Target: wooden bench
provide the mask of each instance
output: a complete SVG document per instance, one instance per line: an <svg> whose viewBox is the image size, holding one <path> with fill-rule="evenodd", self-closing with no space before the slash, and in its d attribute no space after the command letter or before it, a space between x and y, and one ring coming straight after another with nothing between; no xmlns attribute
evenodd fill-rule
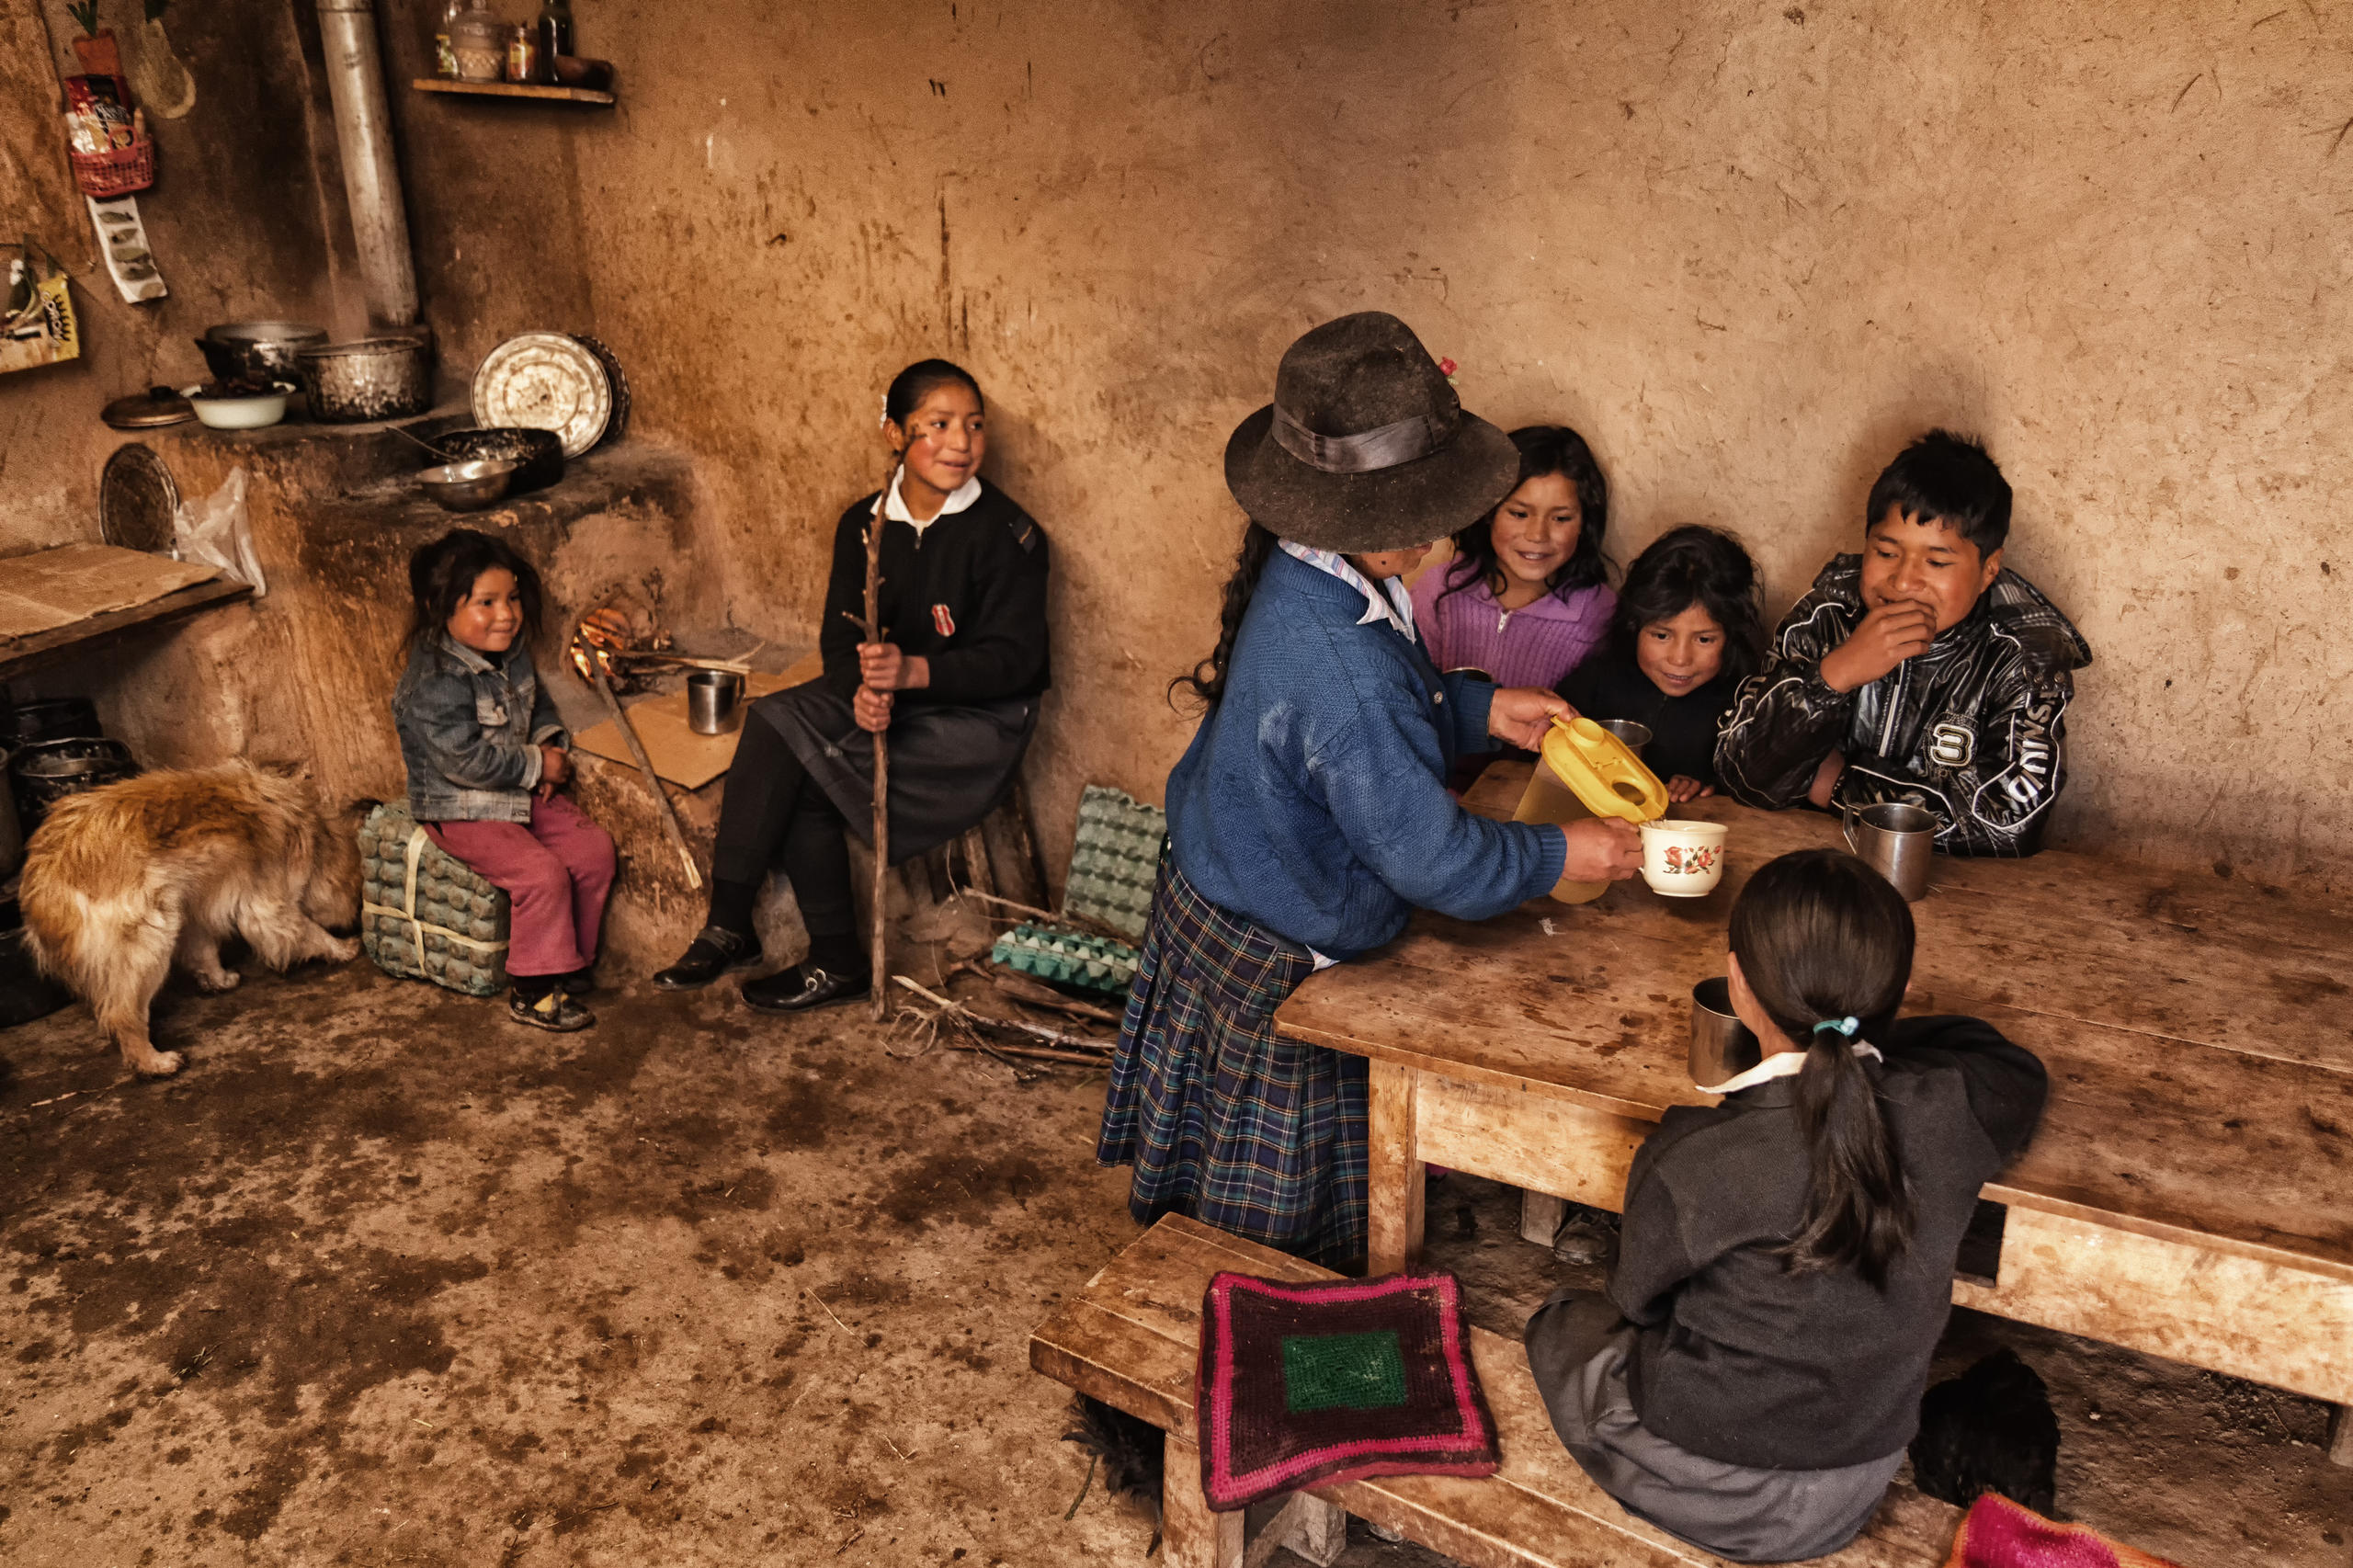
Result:
<svg viewBox="0 0 2353 1568"><path fill-rule="evenodd" d="M1211 1513L1200 1488L1193 1398L1201 1299L1211 1275L1222 1269L1298 1282L1334 1278L1329 1272L1187 1219L1168 1216L1120 1254L1031 1336L1032 1369L1161 1427L1166 1434L1164 1525L1167 1568L1250 1568L1284 1545L1313 1563L1329 1564L1345 1542L1344 1515L1364 1517L1472 1568L1643 1568L1723 1562L1627 1513L1591 1482L1559 1443L1517 1340L1472 1328L1473 1359L1498 1429L1503 1469L1491 1478L1393 1477L1346 1483L1295 1495L1256 1541L1245 1543L1243 1515ZM1862 1537L1822 1562L1833 1568L1931 1568L1944 1562L1961 1512L1898 1486Z"/></svg>

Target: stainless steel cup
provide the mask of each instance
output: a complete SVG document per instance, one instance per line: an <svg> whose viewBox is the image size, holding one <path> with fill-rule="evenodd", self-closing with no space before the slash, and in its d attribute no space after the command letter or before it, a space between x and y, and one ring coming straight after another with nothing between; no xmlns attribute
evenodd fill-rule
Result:
<svg viewBox="0 0 2353 1568"><path fill-rule="evenodd" d="M698 734L717 735L731 732L740 724L740 706L744 687L744 676L733 672L703 670L692 673L688 679L689 727Z"/></svg>
<svg viewBox="0 0 2353 1568"><path fill-rule="evenodd" d="M1688 1055L1689 1068L1695 1086L1711 1089L1757 1065L1763 1057L1758 1039L1733 1014L1726 977L1717 977L1700 982L1693 987Z"/></svg>
<svg viewBox="0 0 2353 1568"><path fill-rule="evenodd" d="M1858 808L1849 805L1844 815L1844 833L1850 850L1887 879L1907 901L1918 901L1928 889L1937 819L1927 810L1903 803L1881 803Z"/></svg>
<svg viewBox="0 0 2353 1568"><path fill-rule="evenodd" d="M1644 750L1653 738L1653 732L1646 726L1635 722L1616 720L1596 721L1602 728L1616 736L1639 758L1643 756Z"/></svg>

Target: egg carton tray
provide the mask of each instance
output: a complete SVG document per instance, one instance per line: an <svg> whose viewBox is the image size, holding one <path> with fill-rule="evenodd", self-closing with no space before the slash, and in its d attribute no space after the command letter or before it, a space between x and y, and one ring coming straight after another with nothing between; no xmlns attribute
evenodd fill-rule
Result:
<svg viewBox="0 0 2353 1568"><path fill-rule="evenodd" d="M508 895L437 845L401 804L384 804L374 808L358 833L364 882L360 934L363 949L381 970L397 978L421 979L464 994L487 996L501 994L508 984L505 965L510 931Z"/></svg>
<svg viewBox="0 0 2353 1568"><path fill-rule="evenodd" d="M1146 928L1159 861L1166 840L1166 815L1162 810L1140 803L1121 790L1092 784L1084 790L1078 812L1076 837L1064 891L1063 914L1101 924L1140 941Z"/></svg>
<svg viewBox="0 0 2353 1568"><path fill-rule="evenodd" d="M998 937L990 954L994 961L1051 985L1110 995L1123 995L1132 983L1139 956L1137 949L1112 938L1055 931L1025 922Z"/></svg>

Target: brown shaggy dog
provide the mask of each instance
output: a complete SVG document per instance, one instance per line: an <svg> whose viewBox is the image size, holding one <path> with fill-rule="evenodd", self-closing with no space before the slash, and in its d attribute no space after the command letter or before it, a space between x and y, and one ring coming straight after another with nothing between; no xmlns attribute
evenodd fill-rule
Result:
<svg viewBox="0 0 2353 1568"><path fill-rule="evenodd" d="M232 933L242 936L264 963L281 971L310 958L350 960L359 946L324 928L357 921L361 879L355 835L320 808L307 786L237 761L209 768L154 772L71 797L54 806L28 843L19 894L29 947L43 970L85 998L133 1071L160 1077L178 1071L182 1055L154 1051L149 1036L148 1009L176 959L209 993L228 990L241 978L221 966L220 945Z"/></svg>

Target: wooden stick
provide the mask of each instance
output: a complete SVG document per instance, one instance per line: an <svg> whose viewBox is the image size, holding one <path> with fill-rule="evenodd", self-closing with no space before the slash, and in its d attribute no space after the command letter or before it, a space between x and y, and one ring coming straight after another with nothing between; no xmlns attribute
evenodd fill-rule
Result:
<svg viewBox="0 0 2353 1568"><path fill-rule="evenodd" d="M1105 937L1132 947L1137 945L1135 938L1103 922L1080 915L1056 913L969 888L959 887L955 891L958 895L972 898L982 903L1076 929Z"/></svg>
<svg viewBox="0 0 2353 1568"><path fill-rule="evenodd" d="M886 971L887 878L889 865L887 790L888 761L887 729L873 733L872 830L874 862L870 969L877 983L872 985L872 1017L880 1023L886 1014L885 988L878 982ZM884 504L890 490L888 481L866 526L866 572L864 588L864 608L868 642L881 642L882 631L880 619L881 548L885 527ZM893 479L898 454L893 453Z"/></svg>
<svg viewBox="0 0 2353 1568"><path fill-rule="evenodd" d="M918 994L963 1024L1015 1031L1044 1040L1055 1046L1108 1052L1115 1049L1115 1042L1094 1040L1020 1020L995 1017L977 1012L964 1005L929 991L904 974L892 976L893 983Z"/></svg>
<svg viewBox="0 0 2353 1568"><path fill-rule="evenodd" d="M1122 1022L1122 1016L1106 1007L1071 998L1016 971L996 966L987 972L987 977L995 989L1029 1006L1067 1013L1073 1016L1117 1025Z"/></svg>
<svg viewBox="0 0 2353 1568"><path fill-rule="evenodd" d="M748 663L675 654L666 653L618 650L607 650L607 657L615 660L645 663L659 663L748 676L751 672Z"/></svg>
<svg viewBox="0 0 2353 1568"><path fill-rule="evenodd" d="M592 649L586 661L593 683L622 735L656 802L665 832L682 861L690 889L699 891L703 885L702 877L665 790L638 734L614 694L602 664Z"/></svg>

